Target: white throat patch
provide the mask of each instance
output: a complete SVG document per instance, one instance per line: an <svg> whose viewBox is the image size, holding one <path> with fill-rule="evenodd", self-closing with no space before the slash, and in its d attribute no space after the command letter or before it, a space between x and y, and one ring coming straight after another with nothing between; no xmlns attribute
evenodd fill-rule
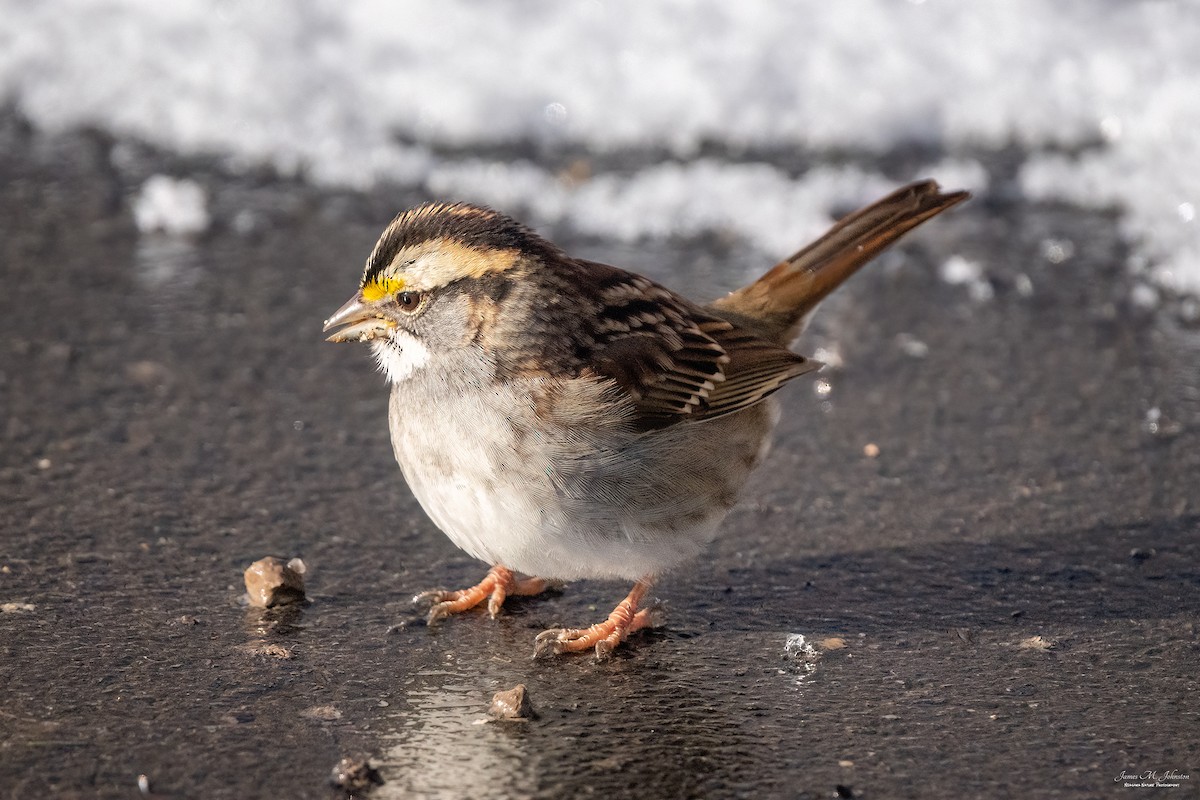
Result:
<svg viewBox="0 0 1200 800"><path fill-rule="evenodd" d="M390 335L390 341L375 341L371 343L372 351L380 369L390 383L398 383L408 378L417 370L421 368L429 361L430 355L428 348L417 339L406 332L393 330Z"/></svg>

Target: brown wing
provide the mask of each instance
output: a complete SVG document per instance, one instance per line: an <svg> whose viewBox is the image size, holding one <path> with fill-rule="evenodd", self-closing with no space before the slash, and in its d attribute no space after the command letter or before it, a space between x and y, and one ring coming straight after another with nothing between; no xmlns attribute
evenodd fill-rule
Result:
<svg viewBox="0 0 1200 800"><path fill-rule="evenodd" d="M696 306L646 278L592 262L578 262L589 274L598 290L599 319L594 323L588 370L614 380L633 399L639 428L650 430L689 420L705 419L733 412L762 400L792 378L820 367L820 363L797 355Z"/></svg>
<svg viewBox="0 0 1200 800"><path fill-rule="evenodd" d="M726 369L726 378L709 397L706 416L715 416L735 411L763 400L791 379L820 368L823 362L807 358L731 325L729 331L717 338L730 355L730 363Z"/></svg>

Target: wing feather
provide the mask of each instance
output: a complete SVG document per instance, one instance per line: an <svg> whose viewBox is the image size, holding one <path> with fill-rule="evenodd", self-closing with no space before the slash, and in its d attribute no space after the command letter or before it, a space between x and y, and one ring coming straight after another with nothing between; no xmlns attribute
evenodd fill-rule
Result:
<svg viewBox="0 0 1200 800"><path fill-rule="evenodd" d="M598 280L598 320L594 326L588 371L612 379L632 399L636 415L635 424L641 429L652 430L687 421L706 419L728 414L761 401L791 379L820 367L820 363L800 356L682 298L646 278L592 262L576 262Z"/></svg>

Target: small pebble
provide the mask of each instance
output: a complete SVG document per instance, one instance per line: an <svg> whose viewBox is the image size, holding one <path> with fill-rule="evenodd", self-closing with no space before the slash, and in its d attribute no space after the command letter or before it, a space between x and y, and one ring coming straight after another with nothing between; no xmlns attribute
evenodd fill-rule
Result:
<svg viewBox="0 0 1200 800"><path fill-rule="evenodd" d="M168 371L166 367L160 363L146 360L129 363L125 367L125 376L131 381L146 387L151 387L163 381L167 375Z"/></svg>
<svg viewBox="0 0 1200 800"><path fill-rule="evenodd" d="M277 643L267 643L262 640L254 640L244 645L240 646L239 649L253 655L264 656L283 660L287 660L293 658L294 654L289 648Z"/></svg>
<svg viewBox="0 0 1200 800"><path fill-rule="evenodd" d="M301 716L310 719L325 722L330 722L338 720L342 718L342 714L337 708L332 705L318 705L306 709L301 712Z"/></svg>
<svg viewBox="0 0 1200 800"><path fill-rule="evenodd" d="M1023 649L1045 651L1051 650L1055 645L1055 641L1046 639L1039 635L1035 635L1027 638L1018 643L1018 648Z"/></svg>
<svg viewBox="0 0 1200 800"><path fill-rule="evenodd" d="M345 756L331 770L330 782L333 786L347 793L362 793L384 783L382 776L369 762L366 758L359 756Z"/></svg>
<svg viewBox="0 0 1200 800"><path fill-rule="evenodd" d="M150 783L147 775L143 774L139 774L137 778L137 786L142 795L149 795L150 791Z"/></svg>
<svg viewBox="0 0 1200 800"><path fill-rule="evenodd" d="M37 461L37 468L43 471L47 470L51 468L52 464L51 460L48 458L42 458Z"/></svg>
<svg viewBox="0 0 1200 800"><path fill-rule="evenodd" d="M34 604L19 602L6 602L0 604L0 613L15 613L27 611L34 611L36 607Z"/></svg>
<svg viewBox="0 0 1200 800"><path fill-rule="evenodd" d="M866 457L872 459L877 458L880 454L880 449L878 445L874 443L868 443L863 447L863 452Z"/></svg>
<svg viewBox="0 0 1200 800"><path fill-rule="evenodd" d="M303 562L298 557L286 562L282 559L274 557L266 557L253 563L245 570L244 579L248 597L251 605L263 608L303 601L305 597L303 578L305 567Z"/></svg>
<svg viewBox="0 0 1200 800"><path fill-rule="evenodd" d="M502 720L527 720L537 717L530 702L525 684L519 684L512 689L498 692L493 697L488 713L493 717Z"/></svg>
<svg viewBox="0 0 1200 800"><path fill-rule="evenodd" d="M270 644L263 647L260 651L261 654L283 660L292 659L293 653L290 649L278 644Z"/></svg>

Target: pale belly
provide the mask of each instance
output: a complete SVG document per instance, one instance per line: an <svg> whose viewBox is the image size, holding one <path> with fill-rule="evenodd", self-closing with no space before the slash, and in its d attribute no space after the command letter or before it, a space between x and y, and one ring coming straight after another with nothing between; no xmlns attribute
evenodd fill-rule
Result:
<svg viewBox="0 0 1200 800"><path fill-rule="evenodd" d="M395 454L411 490L433 522L460 548L482 561L532 575L559 579L614 578L633 580L663 572L696 557L712 539L750 473L765 453L765 435L774 423L773 409L765 405L709 422L681 425L645 436L589 430L577 426L533 427L507 412L530 405L484 393L439 398L439 415L416 422L405 411L418 401L411 383L394 385L389 411Z"/></svg>

